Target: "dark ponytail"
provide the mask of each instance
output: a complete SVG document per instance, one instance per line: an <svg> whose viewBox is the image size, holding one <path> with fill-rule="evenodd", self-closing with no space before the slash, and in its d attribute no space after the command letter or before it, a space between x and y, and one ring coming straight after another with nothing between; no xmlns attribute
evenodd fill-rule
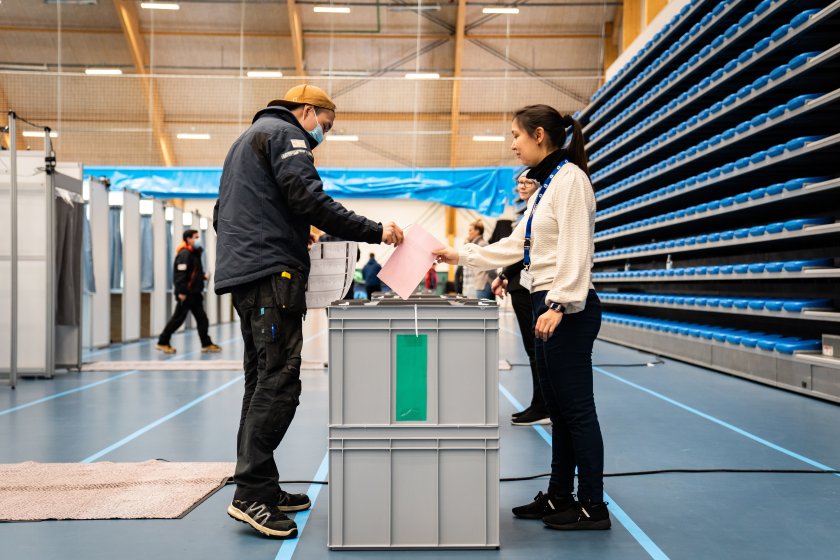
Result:
<svg viewBox="0 0 840 560"><path fill-rule="evenodd" d="M547 105L530 105L517 110L512 117L520 127L533 137L537 128L544 128L553 148L558 149L565 147L567 136L566 128L572 128L572 138L567 150L569 161L581 168L588 176L588 161L585 150L585 141L580 123L570 115L563 116L555 109Z"/></svg>

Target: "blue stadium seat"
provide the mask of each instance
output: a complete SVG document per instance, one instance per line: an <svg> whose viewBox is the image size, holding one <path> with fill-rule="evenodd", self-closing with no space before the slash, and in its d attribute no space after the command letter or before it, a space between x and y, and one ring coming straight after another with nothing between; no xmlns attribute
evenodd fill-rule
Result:
<svg viewBox="0 0 840 560"><path fill-rule="evenodd" d="M747 264L734 265L733 270L735 274L748 274L749 272L749 265Z"/></svg>
<svg viewBox="0 0 840 560"><path fill-rule="evenodd" d="M817 351L821 350L821 340L800 340L798 341L780 341L776 343L775 350L781 353L788 354L792 354L798 351Z"/></svg>
<svg viewBox="0 0 840 560"><path fill-rule="evenodd" d="M735 201L735 203L740 204L747 202L750 198L748 193L740 193L734 197Z"/></svg>
<svg viewBox="0 0 840 560"><path fill-rule="evenodd" d="M784 262L770 262L765 265L765 271L769 273L777 273L782 272L784 266Z"/></svg>
<svg viewBox="0 0 840 560"><path fill-rule="evenodd" d="M771 35L771 39L775 42L777 42L784 38L791 29L791 27L789 24L785 24L774 31Z"/></svg>
<svg viewBox="0 0 840 560"><path fill-rule="evenodd" d="M781 144L772 147L766 150L769 157L777 157L783 154L785 149L785 144Z"/></svg>
<svg viewBox="0 0 840 560"><path fill-rule="evenodd" d="M765 234L766 230L766 226L756 226L749 229L749 235L753 237L757 237Z"/></svg>
<svg viewBox="0 0 840 560"><path fill-rule="evenodd" d="M816 259L793 261L786 262L783 267L786 272L800 272L806 268L827 268L833 266L833 259L829 258L825 258L821 259Z"/></svg>
<svg viewBox="0 0 840 560"><path fill-rule="evenodd" d="M786 111L786 105L782 105L773 108L766 113L769 119L774 120L779 118L783 116Z"/></svg>
<svg viewBox="0 0 840 560"><path fill-rule="evenodd" d="M781 233L784 229L784 223L780 222L776 222L778 223L773 223L766 226L766 232L769 234L774 234Z"/></svg>
<svg viewBox="0 0 840 560"><path fill-rule="evenodd" d="M784 183L776 183L766 188L767 195L774 196L780 194L784 191Z"/></svg>
<svg viewBox="0 0 840 560"><path fill-rule="evenodd" d="M749 272L752 273L762 273L764 272L766 263L755 263L750 265L749 266Z"/></svg>
<svg viewBox="0 0 840 560"><path fill-rule="evenodd" d="M759 90L764 87L768 84L770 80L769 76L765 75L758 78L752 82L752 87L753 85L754 90Z"/></svg>
<svg viewBox="0 0 840 560"><path fill-rule="evenodd" d="M719 209L721 205L720 201L714 201L707 203L707 209L710 211L714 211Z"/></svg>
<svg viewBox="0 0 840 560"><path fill-rule="evenodd" d="M806 23L809 18L813 15L821 11L817 9L811 9L813 10L808 10L801 13L791 20L791 27L795 29Z"/></svg>
<svg viewBox="0 0 840 560"><path fill-rule="evenodd" d="M753 47L754 51L758 53L764 50L769 47L772 41L769 37L765 37L758 41Z"/></svg>
<svg viewBox="0 0 840 560"><path fill-rule="evenodd" d="M720 205L723 207L729 207L733 205L734 203L734 197L726 197L720 200Z"/></svg>
<svg viewBox="0 0 840 560"><path fill-rule="evenodd" d="M831 309L832 300L823 298L821 299L795 300L788 301L784 304L783 308L785 312L799 313L807 309Z"/></svg>
<svg viewBox="0 0 840 560"><path fill-rule="evenodd" d="M833 223L833 219L829 217L817 218L803 219L791 220L784 223L784 229L788 231L795 231L800 230L807 225L821 225Z"/></svg>
<svg viewBox="0 0 840 560"><path fill-rule="evenodd" d="M777 67L768 74L769 78L774 81L784 76L790 69L788 65L785 64Z"/></svg>
<svg viewBox="0 0 840 560"><path fill-rule="evenodd" d="M825 136L805 136L807 137L802 137L791 140L785 144L785 148L792 151L799 149L803 147L808 143L823 139Z"/></svg>
<svg viewBox="0 0 840 560"><path fill-rule="evenodd" d="M746 238L748 237L750 232L750 228L740 228L736 230L735 230L734 234L735 238L741 239Z"/></svg>
<svg viewBox="0 0 840 560"><path fill-rule="evenodd" d="M750 200L758 200L765 197L767 193L767 188L759 188L753 190L748 193Z"/></svg>
<svg viewBox="0 0 840 560"><path fill-rule="evenodd" d="M734 238L734 231L730 230L727 230L722 232L718 233L720 241L721 240L727 241Z"/></svg>

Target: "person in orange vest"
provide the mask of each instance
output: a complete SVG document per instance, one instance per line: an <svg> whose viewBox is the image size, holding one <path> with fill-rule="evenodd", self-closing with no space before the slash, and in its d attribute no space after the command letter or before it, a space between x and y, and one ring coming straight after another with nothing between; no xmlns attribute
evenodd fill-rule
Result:
<svg viewBox="0 0 840 560"><path fill-rule="evenodd" d="M191 311L196 321L203 353L217 353L221 351L220 347L213 343L208 333L209 322L203 307L203 293L206 276L203 269L202 260L203 249L199 244L199 234L196 230L190 229L183 233L183 244L178 247L174 264L174 272L173 276L174 292L177 299L175 311L159 337L155 348L167 354L173 354L177 351L170 344L172 334L183 324Z"/></svg>

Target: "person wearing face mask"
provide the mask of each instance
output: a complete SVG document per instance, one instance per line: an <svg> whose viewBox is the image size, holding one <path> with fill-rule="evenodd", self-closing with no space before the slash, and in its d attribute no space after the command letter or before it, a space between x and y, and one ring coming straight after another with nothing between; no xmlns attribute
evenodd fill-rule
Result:
<svg viewBox="0 0 840 560"><path fill-rule="evenodd" d="M334 123L336 106L321 88L302 84L289 90L283 98L271 102L256 114L250 127L234 142L224 162L218 199L214 212L214 227L217 232L216 293L232 293L233 304L240 318L244 349L245 388L237 438L237 461L234 477L236 489L227 514L271 538L294 538L298 527L285 513L307 510L311 500L304 494L291 494L281 489L274 453L292 422L301 392L302 319L306 309L305 292L310 266L308 250L311 225L346 240L397 245L403 241L403 232L393 221L383 225L351 212L326 194L313 162L312 150L319 145Z"/></svg>
<svg viewBox="0 0 840 560"><path fill-rule="evenodd" d="M513 509L513 515L523 519L540 519L550 528L561 530L610 529L611 523L603 491L604 446L593 395L592 349L601 325L601 304L590 280L594 249L595 197L588 173L583 134L579 122L547 105L531 105L516 111L512 120L513 150L523 164L529 167L528 176L539 184L539 190L529 199L525 217L509 237L489 246L466 245L459 252L451 248L440 249L435 253L448 263L487 269L510 265L522 259L524 266L519 283L530 292L534 315L535 350L540 386L552 425L552 450L551 475L547 493L539 492L533 502ZM578 473L577 498L573 496L576 468ZM566 149L567 130L571 132L571 142Z"/></svg>
<svg viewBox="0 0 840 560"><path fill-rule="evenodd" d="M202 254L203 250L200 244L198 231L190 229L183 233L183 244L178 247L174 264L173 275L174 294L177 300L176 307L171 318L160 335L155 348L167 354L175 354L177 350L170 345L171 337L184 322L189 314L195 317L203 353L219 353L222 349L213 343L208 333L209 322L203 307L203 300L204 282L206 278L202 263Z"/></svg>

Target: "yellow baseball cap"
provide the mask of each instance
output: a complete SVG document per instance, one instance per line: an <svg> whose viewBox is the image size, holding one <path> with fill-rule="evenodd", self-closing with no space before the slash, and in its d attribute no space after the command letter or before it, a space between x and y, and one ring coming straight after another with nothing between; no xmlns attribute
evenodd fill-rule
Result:
<svg viewBox="0 0 840 560"><path fill-rule="evenodd" d="M336 105L325 91L317 86L305 84L301 84L293 87L287 91L283 98L271 101L267 106L281 106L288 107L303 104L311 105L335 111Z"/></svg>

